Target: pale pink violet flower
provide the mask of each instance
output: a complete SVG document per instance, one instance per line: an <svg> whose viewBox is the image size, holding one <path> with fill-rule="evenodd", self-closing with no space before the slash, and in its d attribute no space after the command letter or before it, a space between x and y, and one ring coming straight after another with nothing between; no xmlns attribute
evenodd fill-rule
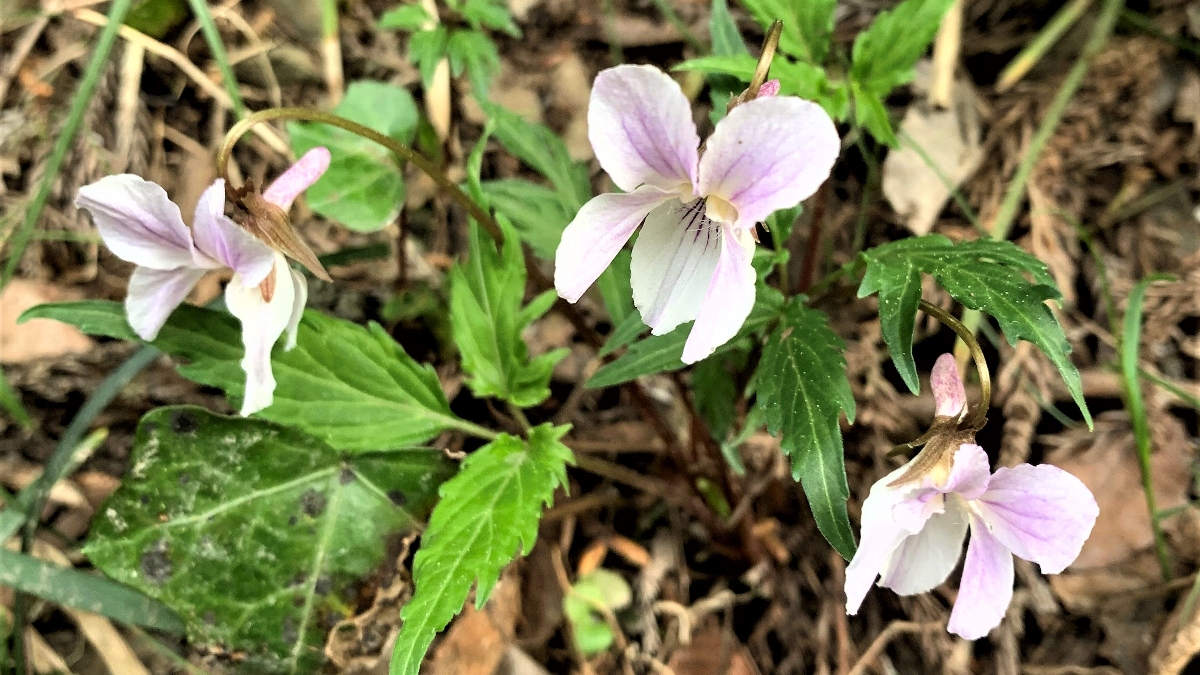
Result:
<svg viewBox="0 0 1200 675"><path fill-rule="evenodd" d="M1037 563L1045 574L1059 574L1076 559L1098 516L1098 507L1090 491L1076 477L1054 466L1024 464L991 472L986 452L973 442L962 442L927 473L899 482L914 462L902 466L874 484L862 508L861 543L844 576L848 613L855 615L874 580L904 596L925 592L942 584L957 565L968 528L971 534L958 593L947 628L950 632L971 640L981 638L1000 623L1013 596L1014 572L1012 555ZM946 354L938 359L931 378L939 422L954 424L966 413L966 395L952 355Z"/></svg>
<svg viewBox="0 0 1200 675"><path fill-rule="evenodd" d="M283 255L260 241L224 214L226 195L224 180L218 179L204 191L197 204L190 228L184 223L180 211L161 186L131 174L109 175L80 189L75 206L89 210L104 242L115 255L135 264L125 303L128 320L136 335L148 341L154 340L174 309L179 306L202 276L213 269L230 268L235 272L225 291L226 306L241 322L245 355L241 363L247 377L241 414L246 416L270 406L275 384L269 355L280 334L287 333L286 349L294 348L298 326L307 298L307 281L289 266ZM287 212L296 197L315 182L329 166L330 156L326 148L313 148L283 174L263 194L264 199Z"/></svg>
<svg viewBox="0 0 1200 675"><path fill-rule="evenodd" d="M828 177L840 149L840 140L832 120L819 105L793 97L776 97L777 83L763 84L760 97L738 105L717 125L702 151L689 102L676 82L653 66L622 65L602 71L595 80L588 111L589 138L600 165L623 192L599 195L586 203L565 230L556 254L555 286L560 296L574 303L609 265L640 224L645 223L632 251L632 299L654 335L666 334L684 322L695 321L681 357L688 364L704 358L735 335L753 308L756 276L751 264L755 224L779 209L793 206L811 195Z"/></svg>

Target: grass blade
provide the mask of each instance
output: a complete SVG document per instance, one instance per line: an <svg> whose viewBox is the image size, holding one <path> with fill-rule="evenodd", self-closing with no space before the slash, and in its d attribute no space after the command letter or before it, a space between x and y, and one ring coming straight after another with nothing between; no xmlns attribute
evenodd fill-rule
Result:
<svg viewBox="0 0 1200 675"><path fill-rule="evenodd" d="M80 84L74 95L66 122L60 131L33 199L27 208L25 218L20 228L15 234L4 269L0 276L0 289L7 285L16 272L25 249L32 237L33 231L45 205L65 157L75 138L99 80L118 33L132 4L132 0L114 0L107 16L107 23L101 32Z"/></svg>
<svg viewBox="0 0 1200 675"><path fill-rule="evenodd" d="M247 116L248 112L238 89L236 77L221 37L210 10L205 0L189 0L192 11L199 24L212 55L222 75L223 83L233 103L234 111L239 119Z"/></svg>
<svg viewBox="0 0 1200 675"><path fill-rule="evenodd" d="M18 395L8 382L6 376L0 370L0 407L7 411L12 417L23 429L28 430L32 429L32 421L28 413L24 407Z"/></svg>

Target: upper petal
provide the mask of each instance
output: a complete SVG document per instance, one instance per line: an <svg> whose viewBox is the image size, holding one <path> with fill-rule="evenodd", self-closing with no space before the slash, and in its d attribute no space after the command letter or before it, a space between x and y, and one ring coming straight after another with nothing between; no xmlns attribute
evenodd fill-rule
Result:
<svg viewBox="0 0 1200 675"><path fill-rule="evenodd" d="M683 323L696 319L703 304L722 250L721 226L704 216L704 200L694 200L686 206L675 199L660 206L649 214L633 248L631 262L631 281L634 303L654 335L663 335Z"/></svg>
<svg viewBox="0 0 1200 675"><path fill-rule="evenodd" d="M274 181L263 193L263 198L286 212L298 196L320 179L330 165L331 155L327 148L318 146L311 149Z"/></svg>
<svg viewBox="0 0 1200 675"><path fill-rule="evenodd" d="M130 278L125 304L128 322L138 336L147 341L153 341L175 308L180 305L207 270L185 266L172 270L158 270L140 266L135 268Z"/></svg>
<svg viewBox="0 0 1200 675"><path fill-rule="evenodd" d="M268 246L240 227L224 214L225 192L223 179L218 179L202 193L197 204L193 220L193 232L196 248L196 264L203 267L229 267L237 273L245 284L255 286L262 282L270 272L274 261L274 253Z"/></svg>
<svg viewBox="0 0 1200 675"><path fill-rule="evenodd" d="M931 516L919 532L904 539L891 556L881 575L880 585L889 588L902 595L910 595L925 592L942 584L953 570L961 555L963 542L968 526L968 515L960 500L951 498L945 501L944 511Z"/></svg>
<svg viewBox="0 0 1200 675"><path fill-rule="evenodd" d="M947 352L938 358L931 372L931 387L936 403L936 415L956 417L962 412L966 405L966 398L964 386L954 356Z"/></svg>
<svg viewBox="0 0 1200 675"><path fill-rule="evenodd" d="M1081 481L1066 471L1050 465L1035 466L1025 464L1012 468L999 468L992 477L987 490L974 504L991 533L1016 555L1039 564L1045 574L1058 574L1075 560L1094 526L1099 510L1094 497Z"/></svg>
<svg viewBox="0 0 1200 675"><path fill-rule="evenodd" d="M245 353L241 363L246 379L241 415L248 416L271 405L276 384L271 367L271 352L274 345L289 324L295 306L295 290L288 265L281 254L275 253L275 264L271 272L275 277L275 290L270 302L265 302L258 286L246 286L236 274L226 288L225 299L230 312L240 320Z"/></svg>
<svg viewBox="0 0 1200 675"><path fill-rule="evenodd" d="M600 195L588 201L564 230L555 256L555 286L559 295L570 302L576 302L607 267L638 226L653 209L672 197L666 193L653 187L643 187L629 194L612 193Z"/></svg>
<svg viewBox="0 0 1200 675"><path fill-rule="evenodd" d="M893 553L912 532L901 526L894 518L895 508L911 497L912 490L904 486L888 487L890 482L901 475L907 469L907 465L892 472L874 484L862 507L860 541L856 553L846 569L844 587L847 598L847 614L856 614L866 594L875 580L884 569Z"/></svg>
<svg viewBox="0 0 1200 675"><path fill-rule="evenodd" d="M90 212L104 242L115 255L138 266L162 270L167 270L193 265L193 246L191 234L182 219L178 206L171 201L162 187L132 174L109 175L81 188L74 204Z"/></svg>
<svg viewBox="0 0 1200 675"><path fill-rule="evenodd" d="M774 211L795 205L812 194L828 177L840 150L840 140L832 119L819 105L793 97L760 97L736 107L720 122L706 143L706 149L699 166L697 194L705 196L715 195L729 202L737 211L739 224L745 226L763 220Z"/></svg>
<svg viewBox="0 0 1200 675"><path fill-rule="evenodd" d="M722 233L720 254L694 325L684 346L682 361L689 364L705 358L736 335L754 306L756 274L751 262L754 243L747 231L740 231L731 226L721 227Z"/></svg>
<svg viewBox="0 0 1200 675"><path fill-rule="evenodd" d="M588 136L599 163L616 185L627 193L641 185L646 184L673 191L685 184L690 186L695 183L699 141L688 100L677 83L656 67L642 65L621 65L601 72L595 79L588 108Z"/></svg>
<svg viewBox="0 0 1200 675"><path fill-rule="evenodd" d="M991 479L990 463L986 453L981 446L971 443L964 443L955 451L952 467L945 483L939 488L943 492L956 494L969 501L977 498L987 490Z"/></svg>
<svg viewBox="0 0 1200 675"><path fill-rule="evenodd" d="M1014 570L1011 552L974 516L970 522L971 536L958 593L947 627L949 632L970 640L982 638L1003 619L1013 594Z"/></svg>

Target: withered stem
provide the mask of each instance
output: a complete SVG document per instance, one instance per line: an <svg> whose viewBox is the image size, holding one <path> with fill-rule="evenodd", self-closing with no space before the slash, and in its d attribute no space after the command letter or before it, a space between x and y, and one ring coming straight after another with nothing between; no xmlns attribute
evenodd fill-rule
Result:
<svg viewBox="0 0 1200 675"><path fill-rule="evenodd" d="M767 78L780 37L783 24L781 20L776 20L768 29L757 65L746 94L746 101L756 98L759 90Z"/></svg>

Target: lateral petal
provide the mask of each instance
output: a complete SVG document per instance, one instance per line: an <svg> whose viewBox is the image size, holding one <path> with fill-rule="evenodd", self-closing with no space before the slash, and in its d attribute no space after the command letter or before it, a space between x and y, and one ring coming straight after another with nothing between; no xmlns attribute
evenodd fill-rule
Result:
<svg viewBox="0 0 1200 675"><path fill-rule="evenodd" d="M1099 512L1095 499L1085 485L1071 474L1055 466L1022 464L1014 468L999 468L992 477L986 492L974 503L991 533L1017 556L1038 563L1045 574L1057 574L1071 564L1078 556L1094 525Z"/></svg>
<svg viewBox="0 0 1200 675"><path fill-rule="evenodd" d="M241 321L245 355L240 364L247 375L241 415L248 416L271 405L276 384L271 367L271 350L290 322L295 304L295 290L286 261L281 254L276 253L272 274L276 276L274 293L270 302L265 302L258 286L246 286L236 275L226 287L226 303L231 313Z"/></svg>
<svg viewBox="0 0 1200 675"><path fill-rule="evenodd" d="M723 226L722 231L720 254L693 327L684 346L682 361L689 364L705 358L736 335L753 308L756 290L755 286L756 274L751 262L754 244L745 230L742 237L734 226Z"/></svg>
<svg viewBox="0 0 1200 675"><path fill-rule="evenodd" d="M190 267L182 267L171 270L161 270L140 266L135 268L130 278L125 303L127 319L136 334L144 340L153 341L171 314L184 300L201 277L205 274L207 270Z"/></svg>
<svg viewBox="0 0 1200 675"><path fill-rule="evenodd" d="M666 190L674 190L685 184L690 188L695 182L699 141L689 101L675 81L656 67L643 65L621 65L602 71L595 79L588 107L588 136L600 165L623 191L631 192L640 185L650 185Z"/></svg>
<svg viewBox="0 0 1200 675"><path fill-rule="evenodd" d="M633 192L624 194L618 193L602 194L588 201L564 230L556 252L555 265L555 286L559 295L570 302L576 302L608 266L638 226L649 213L665 201L672 199L671 195L652 187L643 187Z"/></svg>
<svg viewBox="0 0 1200 675"><path fill-rule="evenodd" d="M888 487L889 483L908 469L907 465L897 469L873 484L869 494L862 506L860 540L856 553L846 569L844 589L847 597L847 613L853 615L857 613L865 596L876 579L885 568L894 552L912 532L901 526L894 517L896 509L912 497L913 490L904 486Z"/></svg>
<svg viewBox="0 0 1200 675"><path fill-rule="evenodd" d="M716 196L731 204L737 210L737 223L744 227L763 220L774 211L793 206L812 195L828 177L840 151L840 139L832 120L819 105L790 96L757 98L734 108L718 125L706 142L706 149L699 163L697 195Z"/></svg>
<svg viewBox="0 0 1200 675"><path fill-rule="evenodd" d="M972 517L970 525L971 536L958 593L947 627L949 632L970 640L982 638L1000 623L1004 616L1013 595L1014 569L1011 552L998 540L978 518Z"/></svg>
<svg viewBox="0 0 1200 675"><path fill-rule="evenodd" d="M274 253L269 247L224 215L225 195L225 180L219 178L202 193L197 204L193 220L193 234L195 242L195 263L201 267L211 268L228 267L238 274L246 285L256 286L262 282L270 272L274 263Z"/></svg>
<svg viewBox="0 0 1200 675"><path fill-rule="evenodd" d="M956 566L961 555L968 526L968 514L959 500L951 498L944 501L944 510L931 516L919 532L905 538L891 556L882 573L879 585L890 588L900 595L911 595L926 592L942 584Z"/></svg>
<svg viewBox="0 0 1200 675"><path fill-rule="evenodd" d="M631 262L631 281L634 303L654 335L661 335L669 332L681 324L697 318L718 264L722 248L721 226L705 217L703 200L695 200L686 205L674 200L660 206L650 213L633 247Z"/></svg>
<svg viewBox="0 0 1200 675"><path fill-rule="evenodd" d="M79 189L74 205L89 211L105 244L118 257L142 267L160 270L169 270L194 265L192 236L183 221L178 206L171 201L162 187L133 174L118 174L104 177Z"/></svg>

